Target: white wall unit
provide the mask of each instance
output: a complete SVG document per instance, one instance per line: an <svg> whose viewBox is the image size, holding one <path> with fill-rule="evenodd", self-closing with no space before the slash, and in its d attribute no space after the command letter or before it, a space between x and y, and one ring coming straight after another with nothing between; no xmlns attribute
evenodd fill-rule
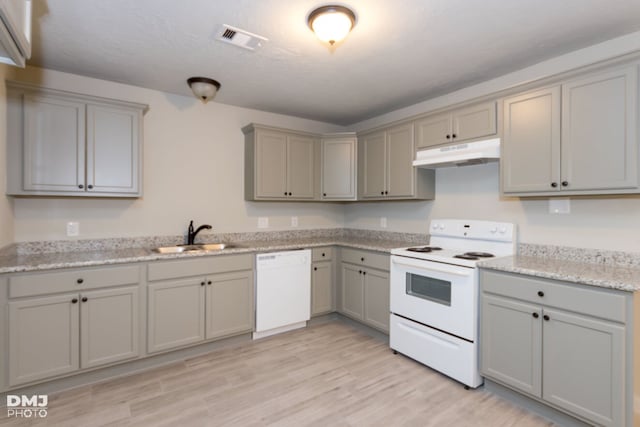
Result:
<svg viewBox="0 0 640 427"><path fill-rule="evenodd" d="M8 82L8 123L7 194L27 196L139 197L141 193L142 159L142 116L147 106L142 105L57 91Z"/></svg>
<svg viewBox="0 0 640 427"><path fill-rule="evenodd" d="M31 30L32 8L31 0L5 0L0 3L0 62L20 67L25 67L25 61L31 57Z"/></svg>

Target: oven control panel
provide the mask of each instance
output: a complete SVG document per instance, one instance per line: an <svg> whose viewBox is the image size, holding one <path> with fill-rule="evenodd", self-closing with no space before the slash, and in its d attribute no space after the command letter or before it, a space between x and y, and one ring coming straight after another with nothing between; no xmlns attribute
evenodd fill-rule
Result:
<svg viewBox="0 0 640 427"><path fill-rule="evenodd" d="M511 223L475 220L440 219L442 220L431 220L430 233L433 236L452 237L495 241L512 242L514 239L515 225Z"/></svg>

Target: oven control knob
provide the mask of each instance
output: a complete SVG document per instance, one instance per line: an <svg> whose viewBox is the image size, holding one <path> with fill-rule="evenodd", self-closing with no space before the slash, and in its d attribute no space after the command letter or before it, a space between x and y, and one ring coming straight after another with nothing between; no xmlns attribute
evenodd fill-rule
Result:
<svg viewBox="0 0 640 427"><path fill-rule="evenodd" d="M445 225L441 224L440 223L439 228L440 230L444 230L445 229Z"/></svg>
<svg viewBox="0 0 640 427"><path fill-rule="evenodd" d="M501 234L505 234L507 230L507 228L505 227L501 227L499 231Z"/></svg>
<svg viewBox="0 0 640 427"><path fill-rule="evenodd" d="M498 228L496 227L494 227L490 229L490 233L495 234L498 230Z"/></svg>
<svg viewBox="0 0 640 427"><path fill-rule="evenodd" d="M437 230L439 227L440 226L436 223L434 223L433 225L432 223L432 228L433 230Z"/></svg>

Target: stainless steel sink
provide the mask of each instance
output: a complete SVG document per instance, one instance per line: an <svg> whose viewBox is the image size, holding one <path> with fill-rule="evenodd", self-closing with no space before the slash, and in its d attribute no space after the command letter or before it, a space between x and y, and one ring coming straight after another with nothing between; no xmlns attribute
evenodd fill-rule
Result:
<svg viewBox="0 0 640 427"><path fill-rule="evenodd" d="M224 243L204 243L206 244L183 245L170 246L154 248L153 251L163 254L175 254L187 252L194 252L199 251L203 252L214 251L218 251L231 248L236 248L239 246L234 244Z"/></svg>

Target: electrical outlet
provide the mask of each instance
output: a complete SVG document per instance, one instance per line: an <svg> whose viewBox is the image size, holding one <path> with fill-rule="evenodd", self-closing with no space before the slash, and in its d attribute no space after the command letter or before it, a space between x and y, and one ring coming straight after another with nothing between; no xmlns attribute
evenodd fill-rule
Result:
<svg viewBox="0 0 640 427"><path fill-rule="evenodd" d="M296 216L292 216L291 219L291 227L298 227L298 217Z"/></svg>
<svg viewBox="0 0 640 427"><path fill-rule="evenodd" d="M380 220L380 227L383 228L387 228L387 218L385 217L381 217Z"/></svg>
<svg viewBox="0 0 640 427"><path fill-rule="evenodd" d="M570 198L554 198L549 200L549 214L570 214Z"/></svg>
<svg viewBox="0 0 640 427"><path fill-rule="evenodd" d="M79 222L71 221L72 222L67 222L66 227L66 235L70 237L74 237L79 236Z"/></svg>
<svg viewBox="0 0 640 427"><path fill-rule="evenodd" d="M258 220L258 228L268 228L269 226L269 221L268 217L259 217Z"/></svg>

